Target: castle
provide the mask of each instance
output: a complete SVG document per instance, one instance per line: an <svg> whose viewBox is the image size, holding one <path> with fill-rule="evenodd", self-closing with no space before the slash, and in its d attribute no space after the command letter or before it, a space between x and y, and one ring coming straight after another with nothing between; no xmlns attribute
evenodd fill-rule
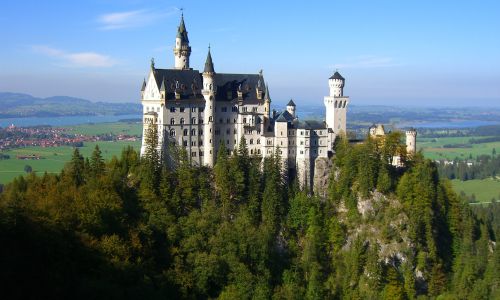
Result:
<svg viewBox="0 0 500 300"><path fill-rule="evenodd" d="M143 108L143 136L141 154L145 151L145 139L148 126L158 126L158 150L166 151L168 143L185 148L192 163L196 165L214 166L220 144L224 142L226 149L233 150L237 148L241 138L244 137L250 154L264 158L273 155L274 151L279 151L285 166L298 180L302 186L313 187L316 178L328 168L328 159L333 153L333 146L336 136L346 131L346 113L350 100L343 92L345 80L337 71L328 79L330 93L323 99L326 110L326 118L324 122L299 120L293 100L288 103L285 110L277 112L271 109L271 99L268 86L261 71L255 74L233 74L216 72L209 47L203 72L191 68L189 61L191 50L185 23L182 14L175 41L174 54L175 63L172 69L156 69L153 59L148 77L144 80L141 91L141 101Z"/></svg>

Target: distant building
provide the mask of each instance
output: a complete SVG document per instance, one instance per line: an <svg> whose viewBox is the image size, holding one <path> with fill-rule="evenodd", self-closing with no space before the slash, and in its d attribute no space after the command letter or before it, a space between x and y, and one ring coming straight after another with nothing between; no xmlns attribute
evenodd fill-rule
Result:
<svg viewBox="0 0 500 300"><path fill-rule="evenodd" d="M405 131L406 143L406 155L409 157L413 156L416 152L416 140L417 132L413 127ZM385 127L381 124L375 124L368 128L370 137L375 138L384 138L386 134ZM403 162L401 158L401 152L399 155L395 155L392 159L391 164L398 167L402 167L404 166Z"/></svg>
<svg viewBox="0 0 500 300"><path fill-rule="evenodd" d="M285 167L295 175L303 186L313 187L315 172L320 164L322 170L328 166L328 157L333 154L333 145L337 135L346 131L346 113L349 103L349 97L344 96L345 79L336 71L328 80L330 91L328 96L324 97L324 103L326 107L326 118L324 122L299 120L295 103L290 99L285 110L277 112L271 109L271 98L268 85L265 81L262 71L254 74L233 74L216 72L209 46L203 72L191 68L190 59L191 49L183 16L182 15L174 46L174 68L162 69L156 67L153 60L147 79L144 80L141 91L141 102L143 106L143 137L141 155L146 149L145 139L148 126L157 126L159 135L159 150L167 151L167 142L185 148L193 164L214 166L220 143L224 143L227 149L232 150L237 148L241 137L245 138L250 154L264 158L272 155L276 150L280 152Z"/></svg>

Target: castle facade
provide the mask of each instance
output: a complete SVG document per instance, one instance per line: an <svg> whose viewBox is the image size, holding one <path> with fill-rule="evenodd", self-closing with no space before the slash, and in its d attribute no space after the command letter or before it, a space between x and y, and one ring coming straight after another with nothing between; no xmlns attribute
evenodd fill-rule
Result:
<svg viewBox="0 0 500 300"><path fill-rule="evenodd" d="M189 61L191 49L183 16L181 16L174 47L174 67L169 69L158 69L152 60L150 71L142 86L141 93L141 101L143 108L143 136L141 154L145 152L145 143L146 133L149 126L157 126L159 151L166 151L168 143L185 148L192 163L197 165L213 166L221 143L229 150L237 149L240 138L244 137L250 154L264 158L272 155L278 150L286 168L296 176L302 186L313 188L315 178L327 168L329 156L333 155L333 145L337 135L346 131L346 113L350 100L343 92L345 80L337 71L328 79L329 95L323 98L326 109L325 122L302 120L297 117L295 103L291 99L285 110L279 111L271 110L271 99L268 85L265 81L262 71L254 74L233 74L216 72L209 47L203 71L191 68Z"/></svg>

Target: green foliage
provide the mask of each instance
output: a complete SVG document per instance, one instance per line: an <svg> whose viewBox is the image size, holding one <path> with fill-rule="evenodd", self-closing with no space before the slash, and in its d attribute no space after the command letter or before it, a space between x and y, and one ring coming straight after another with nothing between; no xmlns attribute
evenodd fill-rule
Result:
<svg viewBox="0 0 500 300"><path fill-rule="evenodd" d="M499 204L493 204L489 209L475 208L475 214L453 191L450 184L439 179L435 164L417 155L402 168L395 168L389 163L394 155L405 156L397 135L388 135L385 140L368 140L365 144L351 145L344 138L337 142L328 197L324 199L309 194L286 180L278 147L274 155L263 160L249 155L244 137L233 155L221 144L214 168L192 166L184 149L169 149L175 164L164 163L155 143L155 131L151 128L147 138L150 142L142 159L132 148L125 148L120 155L105 162L98 146L87 160L75 149L71 160L60 174L29 174L8 184L0 195L0 275L6 295L14 293L20 298L89 298L262 299L415 299L419 298L492 299L500 295L500 256L496 240L500 233Z"/></svg>

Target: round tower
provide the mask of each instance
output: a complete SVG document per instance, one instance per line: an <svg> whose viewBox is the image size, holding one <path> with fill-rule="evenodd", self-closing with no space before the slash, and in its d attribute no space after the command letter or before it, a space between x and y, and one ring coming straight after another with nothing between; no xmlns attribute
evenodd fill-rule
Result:
<svg viewBox="0 0 500 300"><path fill-rule="evenodd" d="M204 164L208 166L214 166L215 149L214 130L215 94L216 96L215 73L210 50L209 46L207 57L203 74L203 88L202 93L205 100L204 119Z"/></svg>
<svg viewBox="0 0 500 300"><path fill-rule="evenodd" d="M411 128L411 129L406 130L406 144L407 154L412 155L416 153L416 140L417 132L415 129Z"/></svg>
<svg viewBox="0 0 500 300"><path fill-rule="evenodd" d="M343 97L343 90L345 82L345 80L340 74L337 70L329 79L330 96L333 97Z"/></svg>
<svg viewBox="0 0 500 300"><path fill-rule="evenodd" d="M181 14L181 20L178 29L176 37L176 41L174 49L175 65L175 69L189 69L189 60L191 51L191 47L189 45L188 33L186 29L184 21L183 14Z"/></svg>
<svg viewBox="0 0 500 300"><path fill-rule="evenodd" d="M296 106L292 99L288 102L288 103L286 107L287 110L294 119L296 116Z"/></svg>
<svg viewBox="0 0 500 300"><path fill-rule="evenodd" d="M270 108L271 100L269 91L267 82L266 85L266 89L264 99L264 118L268 120L270 119Z"/></svg>
<svg viewBox="0 0 500 300"><path fill-rule="evenodd" d="M345 84L345 80L337 70L328 80L329 90L329 96L324 96L324 102L326 110L326 118L325 120L328 128L333 130L337 134L341 132L346 133L346 117L347 107L349 103L349 97L343 95L343 89Z"/></svg>

